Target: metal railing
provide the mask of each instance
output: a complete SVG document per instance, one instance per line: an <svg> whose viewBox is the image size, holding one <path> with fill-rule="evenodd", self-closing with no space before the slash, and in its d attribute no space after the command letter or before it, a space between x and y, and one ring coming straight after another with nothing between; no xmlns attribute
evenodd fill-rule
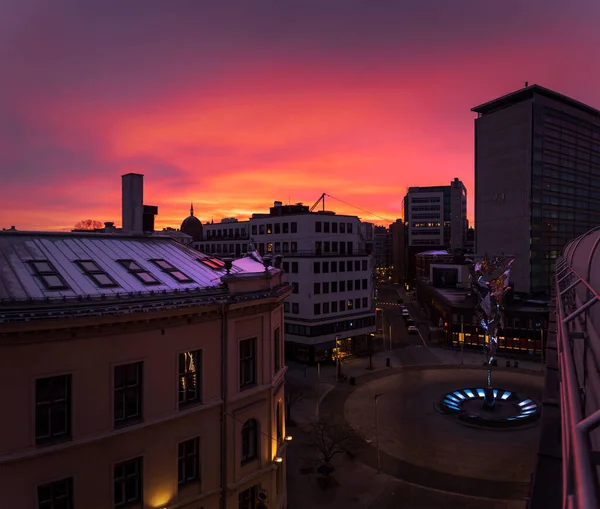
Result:
<svg viewBox="0 0 600 509"><path fill-rule="evenodd" d="M562 508L567 509L596 509L600 507L600 495L599 478L590 434L600 425L600 408L587 408L586 394L590 386L600 384L597 370L587 368L600 363L600 344L590 316L593 307L595 312L600 305L599 291L590 285L589 279L594 250L598 243L597 239L590 254L586 277L577 272L564 257L557 260L555 277L556 303L557 348L560 374L560 392L562 447Z"/></svg>

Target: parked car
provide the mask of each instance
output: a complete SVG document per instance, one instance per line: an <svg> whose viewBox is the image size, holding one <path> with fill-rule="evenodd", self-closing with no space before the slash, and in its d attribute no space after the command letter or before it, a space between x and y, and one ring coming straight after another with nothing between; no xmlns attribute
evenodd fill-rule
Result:
<svg viewBox="0 0 600 509"><path fill-rule="evenodd" d="M408 333L411 334L418 334L418 330L416 326L412 325L411 324L408 328Z"/></svg>

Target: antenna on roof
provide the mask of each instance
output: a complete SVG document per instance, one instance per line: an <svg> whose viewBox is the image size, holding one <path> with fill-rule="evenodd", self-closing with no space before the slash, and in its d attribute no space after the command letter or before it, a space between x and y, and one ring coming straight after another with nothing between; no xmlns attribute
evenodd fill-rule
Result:
<svg viewBox="0 0 600 509"><path fill-rule="evenodd" d="M525 88L529 87L528 86L528 81L526 81L525 84Z"/></svg>

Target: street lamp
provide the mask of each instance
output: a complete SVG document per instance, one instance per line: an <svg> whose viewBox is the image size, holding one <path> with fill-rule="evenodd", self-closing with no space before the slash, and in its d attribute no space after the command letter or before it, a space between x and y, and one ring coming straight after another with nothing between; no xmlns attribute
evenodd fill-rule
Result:
<svg viewBox="0 0 600 509"><path fill-rule="evenodd" d="M375 415L376 435L376 439L377 461L377 472L381 472L380 452L379 441L378 415L378 407L377 402L379 397L380 397L384 394L380 393L374 396L375 404Z"/></svg>

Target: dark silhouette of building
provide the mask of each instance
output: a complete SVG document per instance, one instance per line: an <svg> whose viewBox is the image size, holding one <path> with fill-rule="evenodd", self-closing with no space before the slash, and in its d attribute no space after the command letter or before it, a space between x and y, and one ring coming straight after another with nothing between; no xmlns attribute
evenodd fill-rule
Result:
<svg viewBox="0 0 600 509"><path fill-rule="evenodd" d="M201 222L194 214L193 204L191 204L190 210L190 214L182 223L180 229L183 232L191 236L195 242L203 240L203 227Z"/></svg>

